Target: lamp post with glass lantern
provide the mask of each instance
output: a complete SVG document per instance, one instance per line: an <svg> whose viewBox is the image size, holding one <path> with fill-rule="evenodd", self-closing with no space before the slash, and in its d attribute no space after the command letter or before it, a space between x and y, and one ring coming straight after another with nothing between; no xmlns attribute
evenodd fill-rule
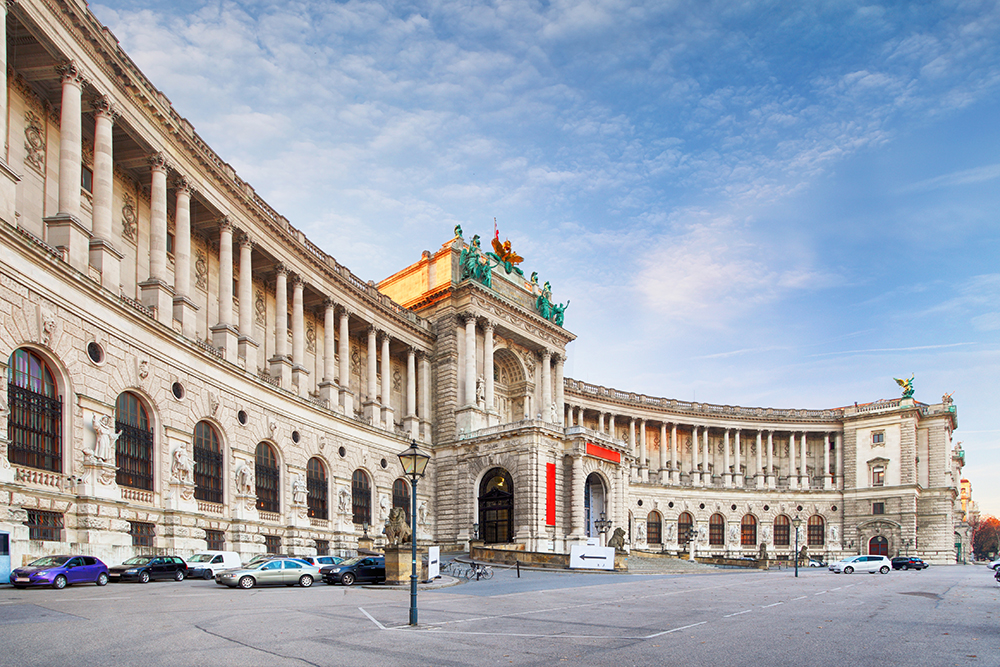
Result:
<svg viewBox="0 0 1000 667"><path fill-rule="evenodd" d="M411 480L411 575L410 598L409 625L417 625L418 616L417 609L417 549L416 526L417 500L417 485L419 478L424 475L430 456L418 448L414 439L410 447L406 450L398 454L404 473Z"/></svg>
<svg viewBox="0 0 1000 667"><path fill-rule="evenodd" d="M795 564L795 577L799 576L798 572L799 566L799 528L803 522L800 517L796 516L792 521L793 526L795 530L795 552L794 556Z"/></svg>
<svg viewBox="0 0 1000 667"><path fill-rule="evenodd" d="M606 534L610 529L612 522L606 518L605 513L601 511L600 518L594 521L594 524L601 536L601 545L606 547Z"/></svg>

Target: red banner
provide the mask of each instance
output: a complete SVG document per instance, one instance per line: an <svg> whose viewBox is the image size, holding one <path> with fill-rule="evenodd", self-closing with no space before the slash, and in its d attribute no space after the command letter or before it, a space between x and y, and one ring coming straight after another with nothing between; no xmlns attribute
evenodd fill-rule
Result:
<svg viewBox="0 0 1000 667"><path fill-rule="evenodd" d="M588 442L586 446L586 451L587 455L616 463L621 463L621 456L619 452Z"/></svg>
<svg viewBox="0 0 1000 667"><path fill-rule="evenodd" d="M554 463L546 463L546 525L554 526L556 521L556 467Z"/></svg>

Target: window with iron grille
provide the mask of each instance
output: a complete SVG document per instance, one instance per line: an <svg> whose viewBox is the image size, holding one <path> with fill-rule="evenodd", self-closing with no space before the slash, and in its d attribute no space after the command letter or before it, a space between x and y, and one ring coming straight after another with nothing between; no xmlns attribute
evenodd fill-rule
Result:
<svg viewBox="0 0 1000 667"><path fill-rule="evenodd" d="M662 544L661 530L662 520L660 514L654 510L647 515L647 544Z"/></svg>
<svg viewBox="0 0 1000 667"><path fill-rule="evenodd" d="M824 546L825 542L825 522L822 516L814 515L809 518L807 532L807 544L811 547Z"/></svg>
<svg viewBox="0 0 1000 667"><path fill-rule="evenodd" d="M257 506L259 510L276 513L280 511L279 492L279 474L276 457L272 448L266 443L261 442L256 449L255 467Z"/></svg>
<svg viewBox="0 0 1000 667"><path fill-rule="evenodd" d="M885 514L885 502L872 502L872 515L880 515Z"/></svg>
<svg viewBox="0 0 1000 667"><path fill-rule="evenodd" d="M370 482L368 476L364 471L359 469L354 472L352 478L353 523L358 524L366 524L371 525L371 491Z"/></svg>
<svg viewBox="0 0 1000 667"><path fill-rule="evenodd" d="M404 509L405 515L405 520L408 526L410 522L411 505L410 488L408 482L403 479L396 479L393 484L392 493L393 503L393 507L399 507Z"/></svg>
<svg viewBox="0 0 1000 667"><path fill-rule="evenodd" d="M678 518L678 541L685 545L690 539L690 533L693 527L693 518L691 514L687 512L682 512Z"/></svg>
<svg viewBox="0 0 1000 667"><path fill-rule="evenodd" d="M741 547L757 547L757 520L755 516L748 514L743 517L741 524Z"/></svg>
<svg viewBox="0 0 1000 667"><path fill-rule="evenodd" d="M215 530L205 530L206 546L208 550L217 551L221 551L225 550L225 536L223 531Z"/></svg>
<svg viewBox="0 0 1000 667"><path fill-rule="evenodd" d="M194 434L194 471L195 493L196 499L217 504L223 504L223 489L222 485L223 471L223 457L218 436L214 428L208 423L203 421L196 424Z"/></svg>
<svg viewBox="0 0 1000 667"><path fill-rule="evenodd" d="M153 466L152 462L153 442L153 433L150 427L147 411L136 395L125 391L118 398L116 404L116 431L118 435L116 446L117 483L122 486L147 490L153 490Z"/></svg>
<svg viewBox="0 0 1000 667"><path fill-rule="evenodd" d="M324 520L329 520L328 507L328 485L325 465L320 459L313 457L307 462L307 492L308 516Z"/></svg>
<svg viewBox="0 0 1000 667"><path fill-rule="evenodd" d="M136 547L154 547L155 528L153 523L136 522L130 521L130 533L132 537L132 545Z"/></svg>
<svg viewBox="0 0 1000 667"><path fill-rule="evenodd" d="M315 541L317 553L318 556L324 556L330 554L330 544L328 540L321 540L317 539Z"/></svg>
<svg viewBox="0 0 1000 667"><path fill-rule="evenodd" d="M280 552L281 548L281 537L273 535L265 535L265 548L267 553L276 554Z"/></svg>
<svg viewBox="0 0 1000 667"><path fill-rule="evenodd" d="M774 519L774 546L790 546L791 524L789 518L783 514Z"/></svg>
<svg viewBox="0 0 1000 667"><path fill-rule="evenodd" d="M59 513L40 510L28 510L26 524L29 529L29 540L52 541L60 541L63 525L63 515Z"/></svg>
<svg viewBox="0 0 1000 667"><path fill-rule="evenodd" d="M10 356L7 375L9 412L8 419L8 458L11 463L60 473L62 469L61 435L62 425L62 398L56 395L54 377L47 365L37 354L27 350L18 349Z"/></svg>
<svg viewBox="0 0 1000 667"><path fill-rule="evenodd" d="M709 544L713 546L720 546L725 544L725 518L720 514L713 514L710 519L709 528Z"/></svg>

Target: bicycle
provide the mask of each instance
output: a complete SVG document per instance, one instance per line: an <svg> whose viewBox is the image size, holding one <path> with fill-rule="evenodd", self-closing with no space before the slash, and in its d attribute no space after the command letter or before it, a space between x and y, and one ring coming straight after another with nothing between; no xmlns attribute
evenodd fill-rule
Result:
<svg viewBox="0 0 1000 667"><path fill-rule="evenodd" d="M442 563L440 567L440 573L445 574L458 577L462 576L464 569L463 565L457 561L447 561L449 562Z"/></svg>
<svg viewBox="0 0 1000 667"><path fill-rule="evenodd" d="M471 581L474 577L478 582L481 579L491 579L493 576L493 570L490 566L474 563L472 563L467 569L465 573L465 578Z"/></svg>

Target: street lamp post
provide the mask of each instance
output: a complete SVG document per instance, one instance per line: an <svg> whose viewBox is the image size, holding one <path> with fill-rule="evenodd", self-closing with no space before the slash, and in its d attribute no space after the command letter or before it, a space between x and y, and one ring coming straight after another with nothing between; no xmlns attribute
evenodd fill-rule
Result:
<svg viewBox="0 0 1000 667"><path fill-rule="evenodd" d="M601 536L601 540L602 546L606 546L606 535L612 524L611 520L606 519L605 512L600 512L600 518L594 521L594 524Z"/></svg>
<svg viewBox="0 0 1000 667"><path fill-rule="evenodd" d="M405 475L409 477L411 484L411 573L409 625L417 625L418 620L417 605L417 546L416 525L417 503L417 486L419 478L424 475L430 456L418 448L414 439L410 447L398 455Z"/></svg>
<svg viewBox="0 0 1000 667"><path fill-rule="evenodd" d="M795 530L795 552L794 556L795 564L795 577L799 576L798 570L799 568L799 531L802 521L797 515L792 521L793 526Z"/></svg>

